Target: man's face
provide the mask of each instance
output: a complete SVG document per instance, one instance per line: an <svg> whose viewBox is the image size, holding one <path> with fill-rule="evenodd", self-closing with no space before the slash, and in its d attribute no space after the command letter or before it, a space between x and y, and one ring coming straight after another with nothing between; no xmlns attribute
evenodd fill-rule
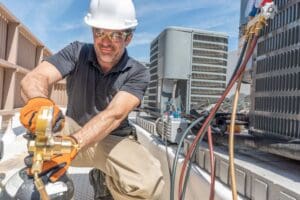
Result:
<svg viewBox="0 0 300 200"><path fill-rule="evenodd" d="M119 61L125 50L126 46L130 43L132 36L132 34L128 34L128 32L123 31L119 31L93 28L94 47L97 57L97 59L102 68L109 69L119 62Z"/></svg>

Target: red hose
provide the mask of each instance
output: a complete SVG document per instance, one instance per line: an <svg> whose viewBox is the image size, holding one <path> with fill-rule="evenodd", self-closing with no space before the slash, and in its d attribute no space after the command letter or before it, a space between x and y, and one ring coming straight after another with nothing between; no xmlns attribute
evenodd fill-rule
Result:
<svg viewBox="0 0 300 200"><path fill-rule="evenodd" d="M193 151L194 151L195 147L201 136L213 118L218 109L235 83L236 81L244 71L249 60L255 48L257 42L258 36L254 36L253 40L250 45L250 47L247 51L245 58L241 66L234 77L225 90L223 94L216 104L203 124L201 128L198 132L193 142L190 147L184 160L183 167L182 165L179 183L179 190L178 195L179 199L182 199L181 194L182 196L182 186L183 180L187 165L187 163L189 160Z"/></svg>
<svg viewBox="0 0 300 200"><path fill-rule="evenodd" d="M266 3L270 3L274 1L272 0L263 0L260 5L262 8Z"/></svg>

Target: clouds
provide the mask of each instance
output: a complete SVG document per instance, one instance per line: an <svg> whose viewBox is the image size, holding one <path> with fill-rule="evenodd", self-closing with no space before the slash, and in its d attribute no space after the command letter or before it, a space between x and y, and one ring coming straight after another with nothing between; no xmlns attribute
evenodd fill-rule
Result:
<svg viewBox="0 0 300 200"><path fill-rule="evenodd" d="M3 0L3 4L8 7L9 10L20 19L22 23L26 26L41 40L45 42L49 40L53 36L52 32L55 28L60 26L59 24L62 20L61 16L62 16L68 11L70 7L74 2L76 0L63 0L65 1L57 0L46 0L42 1L36 0L26 1L26 4L24 1L8 0Z"/></svg>
<svg viewBox="0 0 300 200"><path fill-rule="evenodd" d="M86 25L83 23L73 22L69 22L67 23L63 23L56 25L58 26L49 27L49 30L58 32L71 31L77 30L80 29L85 28Z"/></svg>
<svg viewBox="0 0 300 200"><path fill-rule="evenodd" d="M184 0L180 1L176 0L171 1L165 0L158 1L136 0L138 18L140 22L140 26L137 28L143 31L148 30L149 35L154 35L153 39L165 28L168 26L179 26L221 32L225 33L229 35L229 48L237 49L236 48L238 33L240 2L235 0Z"/></svg>
<svg viewBox="0 0 300 200"><path fill-rule="evenodd" d="M175 15L178 13L192 11L200 9L206 9L210 11L210 13L215 13L216 11L227 10L235 10L240 7L239 6L239 2L236 2L236 0L213 0L215 1L209 0L172 0L174 1L164 0L159 1L157 0L153 1L143 0L137 0L139 1L135 1L137 6L137 15L142 18L150 15L154 16L158 14L159 16L166 15Z"/></svg>
<svg viewBox="0 0 300 200"><path fill-rule="evenodd" d="M129 47L131 55L144 60L148 60L150 44L153 39L168 26L178 26L223 32L227 33L230 37L230 48L236 48L238 29L240 1L232 0L162 0L134 0L136 6L136 10L139 23L132 42ZM6 7L29 28L32 33L54 52L62 48L69 43L75 40L86 42L92 42L92 37L90 29L83 21L83 17L87 11L89 1L75 0L32 0L28 1L10 0L1 0Z"/></svg>
<svg viewBox="0 0 300 200"><path fill-rule="evenodd" d="M132 47L140 45L149 45L152 41L157 35L152 33L144 32L137 32L139 33L135 33L131 44L129 45Z"/></svg>

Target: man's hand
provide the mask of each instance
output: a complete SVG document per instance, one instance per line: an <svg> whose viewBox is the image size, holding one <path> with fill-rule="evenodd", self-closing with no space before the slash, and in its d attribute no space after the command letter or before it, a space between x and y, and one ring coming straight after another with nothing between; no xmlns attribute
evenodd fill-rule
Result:
<svg viewBox="0 0 300 200"><path fill-rule="evenodd" d="M28 129L31 133L35 133L36 129L36 123L38 111L40 110L42 106L53 106L53 118L52 123L53 121L52 127L52 131L55 132L59 131L63 128L64 122L64 117L61 111L55 103L51 100L47 98L40 97L36 97L29 100L25 106L21 109L20 114L20 120L24 127Z"/></svg>
<svg viewBox="0 0 300 200"><path fill-rule="evenodd" d="M76 139L74 137L70 136L65 136L64 135L63 140L68 140L72 142L73 146L73 147L70 153L64 153L52 156L50 160L46 161L43 162L42 173L41 171L40 176L47 174L51 182L55 182L59 180L66 172L69 167L71 162L75 157L77 154L79 148L78 147L78 143ZM25 164L28 168L28 175L33 177L33 173L31 172L31 168L34 161L33 159L33 155L28 155L30 156L25 157L24 162Z"/></svg>

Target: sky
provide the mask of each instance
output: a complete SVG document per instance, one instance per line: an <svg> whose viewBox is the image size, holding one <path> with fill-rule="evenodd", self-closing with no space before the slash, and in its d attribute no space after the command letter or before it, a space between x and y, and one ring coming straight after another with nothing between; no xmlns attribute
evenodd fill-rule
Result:
<svg viewBox="0 0 300 200"><path fill-rule="evenodd" d="M229 36L229 51L237 49L238 43L238 32L240 8L240 1L234 0L133 0L136 8L137 17L139 24L135 32L134 37L128 48L129 55L141 61L149 61L149 51L151 41L161 33L167 26L176 26L200 29L225 33ZM92 42L92 35L90 27L84 23L83 19L87 12L89 7L89 0L0 0L0 1L11 12L47 47L54 53L58 51L71 42L77 40L83 42Z"/></svg>

